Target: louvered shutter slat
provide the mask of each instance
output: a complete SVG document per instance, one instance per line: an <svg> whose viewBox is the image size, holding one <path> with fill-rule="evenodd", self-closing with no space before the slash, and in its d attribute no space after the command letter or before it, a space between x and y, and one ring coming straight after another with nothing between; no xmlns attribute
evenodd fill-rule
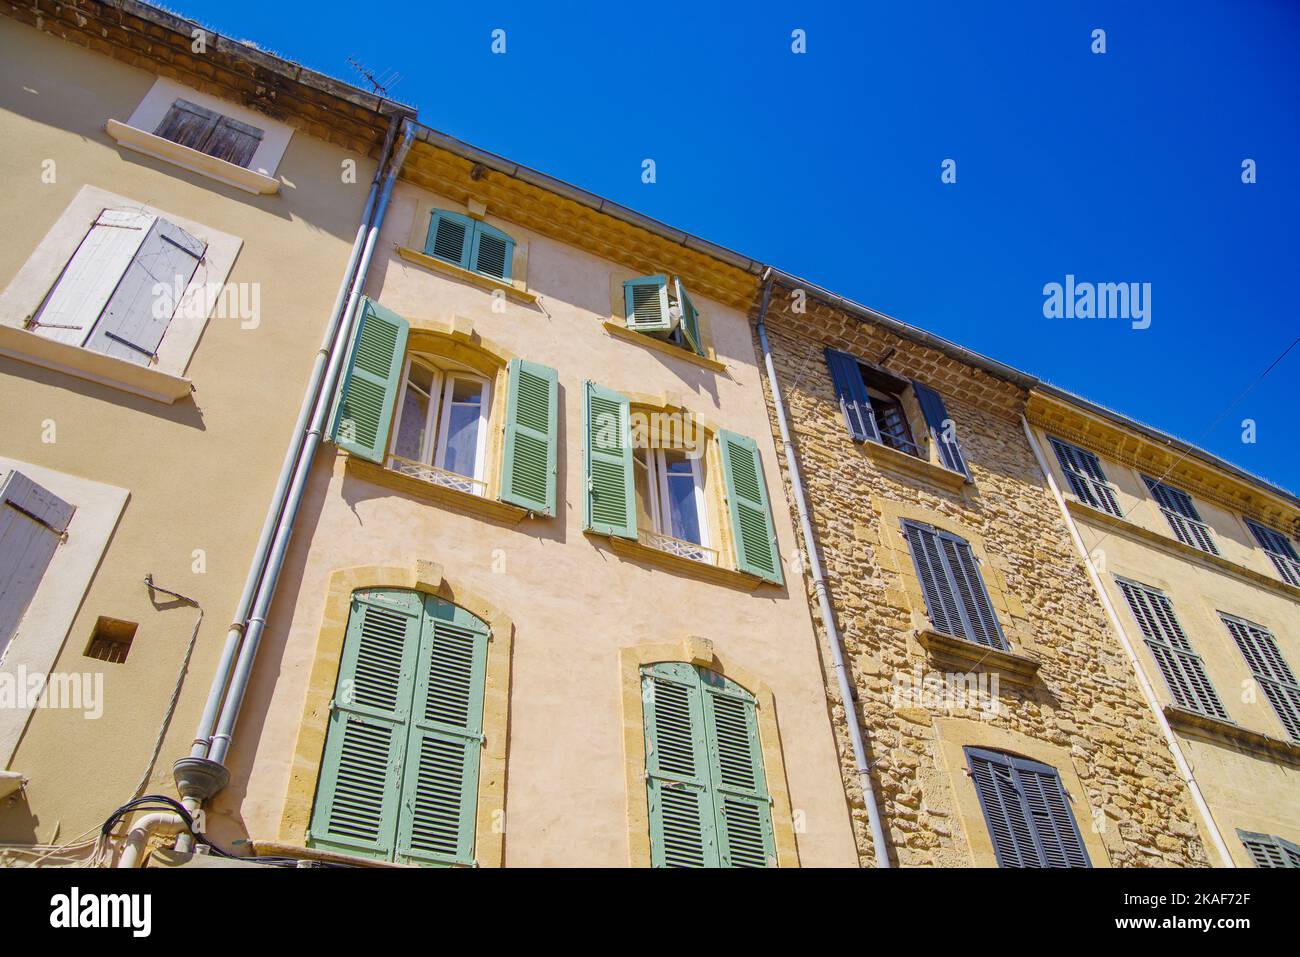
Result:
<svg viewBox="0 0 1300 957"><path fill-rule="evenodd" d="M511 268L511 259L514 245L513 241L503 233L481 222L476 222L473 227L473 235L470 259L476 272L506 281L510 280Z"/></svg>
<svg viewBox="0 0 1300 957"><path fill-rule="evenodd" d="M974 748L966 748L968 765L1000 867L1091 867L1090 861L1058 772L1049 766L1011 755Z"/></svg>
<svg viewBox="0 0 1300 957"><path fill-rule="evenodd" d="M627 328L642 332L666 332L672 329L672 320L669 310L668 281L665 275L652 275L623 282Z"/></svg>
<svg viewBox="0 0 1300 957"><path fill-rule="evenodd" d="M1269 556L1282 579L1290 584L1300 586L1300 557L1289 538L1281 533L1246 518L1246 524L1259 544Z"/></svg>
<svg viewBox="0 0 1300 957"><path fill-rule="evenodd" d="M508 388L501 487L501 499L543 515L556 515L558 400L558 374L553 368L513 358L508 367Z"/></svg>
<svg viewBox="0 0 1300 957"><path fill-rule="evenodd" d="M361 458L378 463L383 461L402 373L409 327L403 318L364 296L359 307L361 314L350 349L345 373L340 382L336 396L331 437L338 446Z"/></svg>
<svg viewBox="0 0 1300 957"><path fill-rule="evenodd" d="M1123 593L1149 649L1176 703L1181 707L1228 721L1228 714L1209 679L1200 656L1193 649L1174 613L1172 604L1164 593L1138 583L1117 579Z"/></svg>
<svg viewBox="0 0 1300 957"><path fill-rule="evenodd" d="M705 737L703 706L696 670L689 664L674 662L649 666L642 671L648 802L652 866L660 867L710 867L719 865L714 806L710 786L709 760Z"/></svg>
<svg viewBox="0 0 1300 957"><path fill-rule="evenodd" d="M1256 680L1289 736L1300 744L1300 686L1270 631L1243 620L1221 613L1220 616Z"/></svg>
<svg viewBox="0 0 1300 957"><path fill-rule="evenodd" d="M704 670L701 674L706 730L709 742L714 788L714 808L721 864L730 867L766 867L776 864L770 802L767 789L757 728L755 704L751 696L730 687L722 677Z"/></svg>
<svg viewBox="0 0 1300 957"><path fill-rule="evenodd" d="M637 527L630 427L630 402L625 396L587 380L584 384L584 403L585 527L590 531L636 540Z"/></svg>
<svg viewBox="0 0 1300 957"><path fill-rule="evenodd" d="M699 324L699 313L682 284L679 278L675 278L675 288L679 307L681 311L681 320L683 335L690 349L698 355L705 355Z"/></svg>
<svg viewBox="0 0 1300 957"><path fill-rule="evenodd" d="M737 569L778 584L784 583L770 506L757 445L754 439L721 429L717 435L721 450L724 481L736 555Z"/></svg>
<svg viewBox="0 0 1300 957"><path fill-rule="evenodd" d="M824 352L836 396L840 403L842 413L851 438L857 441L880 441L880 435L868 391L857 359L849 354L828 348Z"/></svg>
<svg viewBox="0 0 1300 957"><path fill-rule="evenodd" d="M940 534L939 538L944 558L947 563L970 630L967 637L981 644L1005 650L1006 644L981 575L978 564L969 544L952 536Z"/></svg>
<svg viewBox="0 0 1300 957"><path fill-rule="evenodd" d="M1049 437L1072 491L1079 500L1092 507L1097 508L1117 517L1123 517L1116 496L1108 481L1097 456L1090 452L1053 437Z"/></svg>
<svg viewBox="0 0 1300 957"><path fill-rule="evenodd" d="M957 440L954 427L942 398L936 391L921 383L913 380L913 390L924 417L933 440L937 445L942 463L949 470L965 475L968 480L973 480L960 445Z"/></svg>

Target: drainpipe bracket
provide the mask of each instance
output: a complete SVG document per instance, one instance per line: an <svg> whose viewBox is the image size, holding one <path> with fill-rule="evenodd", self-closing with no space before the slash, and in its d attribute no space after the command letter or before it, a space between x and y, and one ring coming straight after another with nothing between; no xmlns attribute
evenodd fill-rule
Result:
<svg viewBox="0 0 1300 957"><path fill-rule="evenodd" d="M223 789L229 782L230 772L224 765L210 759L201 757L186 756L179 759L173 764L173 772L176 786L182 798L192 798L204 803Z"/></svg>

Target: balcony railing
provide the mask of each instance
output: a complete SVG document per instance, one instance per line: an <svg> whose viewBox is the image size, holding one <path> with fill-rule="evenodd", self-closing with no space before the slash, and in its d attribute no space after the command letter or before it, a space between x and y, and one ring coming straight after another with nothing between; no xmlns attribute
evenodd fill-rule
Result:
<svg viewBox="0 0 1300 957"><path fill-rule="evenodd" d="M398 456L389 456L389 469L430 484L453 489L482 497L487 494L487 482Z"/></svg>
<svg viewBox="0 0 1300 957"><path fill-rule="evenodd" d="M664 552L704 564L717 565L719 553L715 550L695 543L656 532L641 531L639 535L640 543Z"/></svg>

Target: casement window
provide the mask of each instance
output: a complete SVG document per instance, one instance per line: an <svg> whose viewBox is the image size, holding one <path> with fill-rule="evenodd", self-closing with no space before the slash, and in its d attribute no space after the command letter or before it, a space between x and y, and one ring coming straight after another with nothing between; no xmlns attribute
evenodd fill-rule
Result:
<svg viewBox="0 0 1300 957"><path fill-rule="evenodd" d="M178 97L174 102L161 122L154 131L155 135L241 167L248 167L264 136L263 130Z"/></svg>
<svg viewBox="0 0 1300 957"><path fill-rule="evenodd" d="M458 266L464 269L504 281L510 282L515 241L505 233L481 221L446 210L436 209L432 211L424 250L425 254Z"/></svg>
<svg viewBox="0 0 1300 957"><path fill-rule="evenodd" d="M354 593L308 836L308 845L362 856L416 864L473 864L487 648L490 636L488 625L467 611L440 598L408 590L374 589Z"/></svg>
<svg viewBox="0 0 1300 957"><path fill-rule="evenodd" d="M993 648L1007 650L1008 646L984 584L979 564L969 544L959 536L920 522L903 519L902 526L921 585L930 621L935 630Z"/></svg>
<svg viewBox="0 0 1300 957"><path fill-rule="evenodd" d="M65 535L75 508L17 470L10 470L0 482L0 657L4 654Z"/></svg>
<svg viewBox="0 0 1300 957"><path fill-rule="evenodd" d="M1289 538L1283 534L1246 518L1246 524L1259 544L1269 556L1282 579L1292 585L1300 586L1300 555Z"/></svg>
<svg viewBox="0 0 1300 957"><path fill-rule="evenodd" d="M736 683L713 671L682 662L662 662L641 668L646 757L646 774L652 865L656 867L771 867L776 865L771 806L758 730L755 697Z"/></svg>
<svg viewBox="0 0 1300 957"><path fill-rule="evenodd" d="M1260 868L1300 868L1300 846L1277 836L1260 833L1248 832L1238 828L1237 833L1256 866Z"/></svg>
<svg viewBox="0 0 1300 957"><path fill-rule="evenodd" d="M1066 792L1057 771L1048 765L1005 753L968 747L965 751L970 775L978 795L999 867L1038 868L1089 868L1091 864Z"/></svg>
<svg viewBox="0 0 1300 957"><path fill-rule="evenodd" d="M1189 494L1143 474L1144 480L1178 540L1213 555L1218 555L1219 551L1214 541L1209 527L1201 518Z"/></svg>
<svg viewBox="0 0 1300 957"><path fill-rule="evenodd" d="M329 427L331 440L351 454L435 485L482 496L488 493L487 435L494 398L492 384L482 375L436 355L407 354L409 325L402 317L364 297ZM514 358L507 366L503 446L500 467L500 500L542 515L555 515L558 435L558 380L555 369Z"/></svg>
<svg viewBox="0 0 1300 957"><path fill-rule="evenodd" d="M587 380L584 384L584 527L591 532L635 541L684 557L717 563L707 543L708 530L703 465L691 455L663 453L657 448L637 449L632 433L630 399L617 392ZM772 515L757 446L753 439L722 429L717 434L724 492L738 570L781 585L783 580Z"/></svg>
<svg viewBox="0 0 1300 957"><path fill-rule="evenodd" d="M1116 577L1117 581L1155 661L1176 704L1180 707L1223 720L1230 720L1227 712L1208 677L1202 660L1192 647L1175 615L1169 598L1159 589Z"/></svg>
<svg viewBox="0 0 1300 957"><path fill-rule="evenodd" d="M1293 741L1300 744L1300 684L1282 654L1272 633L1268 629L1220 611L1220 616L1249 667L1253 676L1263 691L1287 733Z"/></svg>
<svg viewBox="0 0 1300 957"><path fill-rule="evenodd" d="M1123 517L1114 490L1108 481L1097 456L1093 453L1054 437L1048 436L1059 462L1072 491L1077 499L1085 504L1118 517Z"/></svg>
<svg viewBox="0 0 1300 957"><path fill-rule="evenodd" d="M668 341L690 352L703 356L707 354L702 335L699 313L679 278L659 274L628 280L623 283L625 316L628 329Z"/></svg>
<svg viewBox="0 0 1300 957"><path fill-rule="evenodd" d="M942 397L928 386L861 362L850 354L827 348L824 354L850 437L855 441L878 443L928 461L930 455L916 440L907 409L908 402L913 400L920 411L924 426L937 452L938 464L971 480L970 472Z"/></svg>
<svg viewBox="0 0 1300 957"><path fill-rule="evenodd" d="M158 350L186 290L204 258L206 244L166 219L137 209L113 208L101 210L27 328L46 338L96 351L140 365L156 364Z"/></svg>

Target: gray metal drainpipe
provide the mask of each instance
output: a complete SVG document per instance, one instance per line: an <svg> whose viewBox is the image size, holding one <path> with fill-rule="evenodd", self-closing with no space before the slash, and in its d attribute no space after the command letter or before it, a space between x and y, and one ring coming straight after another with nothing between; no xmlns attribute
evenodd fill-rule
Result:
<svg viewBox="0 0 1300 957"><path fill-rule="evenodd" d="M770 266L763 273L764 289L756 325L791 482L791 490L798 514L810 571L820 610L820 615L828 638L838 685L849 728L855 763L871 828L876 867L887 868L891 866L879 808L870 776L862 724L853 692L852 680L846 665L842 637L837 627L828 587L823 573L796 454L766 332L765 321L773 283L772 270Z"/></svg>

